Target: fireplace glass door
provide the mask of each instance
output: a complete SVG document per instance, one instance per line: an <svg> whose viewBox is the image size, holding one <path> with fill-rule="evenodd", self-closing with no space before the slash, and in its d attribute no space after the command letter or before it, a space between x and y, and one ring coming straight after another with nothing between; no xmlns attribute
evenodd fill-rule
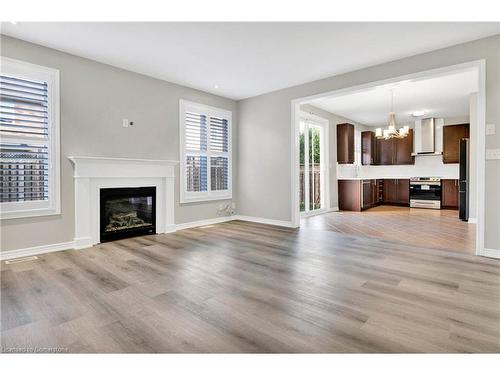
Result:
<svg viewBox="0 0 500 375"><path fill-rule="evenodd" d="M100 217L101 223L100 224L101 231L100 236L101 242L151 233L155 233L155 187L142 187L138 188L121 188L101 189L100 199L101 213Z"/></svg>

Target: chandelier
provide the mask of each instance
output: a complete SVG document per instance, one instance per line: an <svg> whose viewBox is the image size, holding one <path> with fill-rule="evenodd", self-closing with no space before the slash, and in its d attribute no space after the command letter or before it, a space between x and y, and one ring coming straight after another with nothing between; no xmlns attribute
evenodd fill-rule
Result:
<svg viewBox="0 0 500 375"><path fill-rule="evenodd" d="M394 90L391 90L391 110L389 113L388 129L376 128L376 137L380 139L402 138L406 137L409 133L409 126L407 125L396 130L396 116L394 110Z"/></svg>

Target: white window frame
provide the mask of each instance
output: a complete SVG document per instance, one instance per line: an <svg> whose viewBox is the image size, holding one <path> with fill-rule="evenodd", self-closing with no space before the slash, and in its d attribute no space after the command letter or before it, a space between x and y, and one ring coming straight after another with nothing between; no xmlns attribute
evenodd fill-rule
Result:
<svg viewBox="0 0 500 375"><path fill-rule="evenodd" d="M187 203L220 200L232 199L232 111L214 107L181 99L179 109L179 114L180 121L179 125L180 143L180 203ZM185 122L186 110L191 110L195 112L203 114L207 116L207 152L195 152L189 151L188 154L200 155L207 156L207 192L188 192L186 189L186 167ZM228 152L215 152L210 150L210 118L211 117L226 118L228 122ZM224 156L228 158L228 190L211 191L211 164L210 157Z"/></svg>
<svg viewBox="0 0 500 375"><path fill-rule="evenodd" d="M30 80L42 81L47 83L48 97L48 104L49 108L48 115L49 148L48 199L41 201L9 202L4 202L0 203L0 219L9 219L61 214L60 181L60 102L59 70L29 63L22 61L0 56L0 70L2 74L9 75ZM2 140L9 141L19 141L19 137L2 135ZM46 141L39 141L30 139L28 142L33 143L47 144Z"/></svg>

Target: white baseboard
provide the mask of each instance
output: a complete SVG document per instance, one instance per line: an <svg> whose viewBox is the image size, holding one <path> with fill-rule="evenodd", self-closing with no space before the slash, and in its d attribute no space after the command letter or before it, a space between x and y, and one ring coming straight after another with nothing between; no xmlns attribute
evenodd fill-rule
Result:
<svg viewBox="0 0 500 375"><path fill-rule="evenodd" d="M484 248L480 253L481 256L485 256L486 257L500 259L500 249L492 249Z"/></svg>
<svg viewBox="0 0 500 375"><path fill-rule="evenodd" d="M477 224L477 218L469 218L468 221L468 223Z"/></svg>
<svg viewBox="0 0 500 375"><path fill-rule="evenodd" d="M89 237L81 237L79 238L74 238L73 245L73 249L79 250L93 246L92 241L93 240Z"/></svg>
<svg viewBox="0 0 500 375"><path fill-rule="evenodd" d="M66 250L74 248L74 241L48 245L37 246L28 248L11 250L5 251L0 252L0 259L1 261L5 260L42 254L59 251Z"/></svg>
<svg viewBox="0 0 500 375"><path fill-rule="evenodd" d="M179 230L192 228L209 225L231 221L235 220L239 220L252 222L264 224L280 226L287 227L294 227L290 221L285 221L256 217L240 215L233 215L231 216L220 217L216 218L203 220L192 222L177 224L175 229Z"/></svg>
<svg viewBox="0 0 500 375"><path fill-rule="evenodd" d="M177 227L175 224L168 224L170 225L166 225L165 230L163 233L172 233L176 231Z"/></svg>
<svg viewBox="0 0 500 375"><path fill-rule="evenodd" d="M176 230L180 230L209 225L235 220L235 216L223 216L225 217L220 217L202 220L191 222L178 224L175 226Z"/></svg>
<svg viewBox="0 0 500 375"><path fill-rule="evenodd" d="M286 227L292 228L294 226L291 221L285 221L270 219L265 218L248 216L240 215L235 215L232 220L239 220L252 222L271 225Z"/></svg>

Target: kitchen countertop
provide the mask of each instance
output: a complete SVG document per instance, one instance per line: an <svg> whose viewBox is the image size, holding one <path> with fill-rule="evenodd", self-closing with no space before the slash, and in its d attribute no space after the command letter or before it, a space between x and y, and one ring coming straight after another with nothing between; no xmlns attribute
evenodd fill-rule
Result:
<svg viewBox="0 0 500 375"><path fill-rule="evenodd" d="M385 176L379 177L381 176L377 177L337 177L337 180L364 180L383 179L409 179L413 177L419 177L417 176L408 177L406 176L391 176L389 177ZM458 177L440 177L438 178L445 179L458 179ZM433 176L431 177L435 177L437 176Z"/></svg>

